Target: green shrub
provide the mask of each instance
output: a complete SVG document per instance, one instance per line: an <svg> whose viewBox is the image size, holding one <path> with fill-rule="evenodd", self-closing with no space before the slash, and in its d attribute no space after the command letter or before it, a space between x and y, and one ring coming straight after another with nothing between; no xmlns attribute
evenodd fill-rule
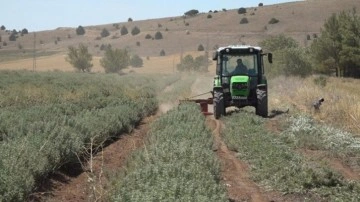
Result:
<svg viewBox="0 0 360 202"><path fill-rule="evenodd" d="M238 14L245 14L247 12L246 9L247 8L242 7L238 9Z"/></svg>
<svg viewBox="0 0 360 202"><path fill-rule="evenodd" d="M197 49L199 51L204 51L205 50L203 45L201 44L200 43Z"/></svg>
<svg viewBox="0 0 360 202"><path fill-rule="evenodd" d="M158 40L163 39L162 33L159 31L158 30L155 34L155 39Z"/></svg>
<svg viewBox="0 0 360 202"><path fill-rule="evenodd" d="M133 55L130 60L130 65L133 67L142 67L143 65L143 60L137 55Z"/></svg>
<svg viewBox="0 0 360 202"><path fill-rule="evenodd" d="M126 26L122 26L121 30L120 31L121 35L125 35L128 34L128 28L127 30Z"/></svg>
<svg viewBox="0 0 360 202"><path fill-rule="evenodd" d="M93 65L91 62L92 62L92 55L89 53L88 48L88 47L83 44L79 44L78 48L71 46L68 47L68 53L66 59L66 61L70 63L74 68L82 72L90 72Z"/></svg>
<svg viewBox="0 0 360 202"><path fill-rule="evenodd" d="M208 19L212 18L212 16L213 15L209 14L207 16Z"/></svg>
<svg viewBox="0 0 360 202"><path fill-rule="evenodd" d="M21 34L23 35L28 34L28 31L25 27L23 30L22 28Z"/></svg>
<svg viewBox="0 0 360 202"><path fill-rule="evenodd" d="M240 24L247 24L248 23L248 19L246 18L242 18L240 22Z"/></svg>
<svg viewBox="0 0 360 202"><path fill-rule="evenodd" d="M165 56L166 54L163 48L160 52L160 56Z"/></svg>
<svg viewBox="0 0 360 202"><path fill-rule="evenodd" d="M110 32L105 28L103 28L103 29L100 35L101 35L102 38L104 38L110 35Z"/></svg>
<svg viewBox="0 0 360 202"><path fill-rule="evenodd" d="M121 72L121 70L128 67L129 65L130 57L127 50L125 49L117 49L113 50L112 48L108 48L105 50L105 54L104 56L100 61L101 66L103 67L106 73L117 73Z"/></svg>
<svg viewBox="0 0 360 202"><path fill-rule="evenodd" d="M12 32L9 37L9 41L16 41L17 37L17 34L13 32Z"/></svg>
<svg viewBox="0 0 360 202"><path fill-rule="evenodd" d="M85 30L82 26L78 26L78 28L76 30L76 34L79 35L84 35L85 34Z"/></svg>
<svg viewBox="0 0 360 202"><path fill-rule="evenodd" d="M149 34L146 34L145 39L151 39L153 37Z"/></svg>
<svg viewBox="0 0 360 202"><path fill-rule="evenodd" d="M190 10L184 13L185 16L190 16L191 17L196 15L200 12L199 11L195 9L191 9L193 10Z"/></svg>
<svg viewBox="0 0 360 202"><path fill-rule="evenodd" d="M267 23L270 24L275 24L279 22L279 20L275 18L271 18L271 20Z"/></svg>
<svg viewBox="0 0 360 202"><path fill-rule="evenodd" d="M136 26L132 29L131 33L132 35L136 35L140 33L140 29Z"/></svg>

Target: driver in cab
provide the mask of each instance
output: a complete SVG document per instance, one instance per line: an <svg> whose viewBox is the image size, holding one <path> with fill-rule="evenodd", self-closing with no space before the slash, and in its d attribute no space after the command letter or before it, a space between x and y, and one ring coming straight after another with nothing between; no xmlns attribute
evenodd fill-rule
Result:
<svg viewBox="0 0 360 202"><path fill-rule="evenodd" d="M243 64L242 59L238 59L237 61L237 65L233 71L232 70L231 75L247 74L248 70L248 68Z"/></svg>

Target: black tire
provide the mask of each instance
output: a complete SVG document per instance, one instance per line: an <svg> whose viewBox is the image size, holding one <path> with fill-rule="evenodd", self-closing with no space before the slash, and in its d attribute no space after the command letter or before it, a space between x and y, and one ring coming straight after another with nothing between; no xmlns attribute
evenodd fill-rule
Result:
<svg viewBox="0 0 360 202"><path fill-rule="evenodd" d="M257 99L256 114L257 115L261 116L266 118L268 115L268 100L267 91L258 89L256 91L257 95Z"/></svg>
<svg viewBox="0 0 360 202"><path fill-rule="evenodd" d="M224 96L222 91L214 91L213 105L214 109L214 115L215 119L219 119L220 117L225 115L224 97Z"/></svg>

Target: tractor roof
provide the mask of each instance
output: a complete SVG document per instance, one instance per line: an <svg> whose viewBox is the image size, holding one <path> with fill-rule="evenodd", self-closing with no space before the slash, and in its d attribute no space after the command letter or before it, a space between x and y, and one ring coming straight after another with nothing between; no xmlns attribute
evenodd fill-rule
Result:
<svg viewBox="0 0 360 202"><path fill-rule="evenodd" d="M230 46L221 47L217 49L217 52L219 52L227 48L234 49L243 50L247 50L252 48L258 51L261 51L262 50L261 47L256 46L244 45L228 45Z"/></svg>

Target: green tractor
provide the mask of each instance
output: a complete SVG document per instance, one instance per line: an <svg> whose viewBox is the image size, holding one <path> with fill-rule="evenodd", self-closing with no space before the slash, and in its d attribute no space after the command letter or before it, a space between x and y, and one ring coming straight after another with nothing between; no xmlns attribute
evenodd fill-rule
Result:
<svg viewBox="0 0 360 202"><path fill-rule="evenodd" d="M268 117L268 94L267 81L264 72L264 56L267 56L269 63L272 63L272 53L263 53L261 47L245 46L228 46L217 49L213 56L213 60L216 61L216 75L214 79L214 84L212 93L213 95L213 105L214 109L213 113L216 119L226 115L226 108L232 106L240 108L247 106L251 106L255 107L257 116Z"/></svg>

